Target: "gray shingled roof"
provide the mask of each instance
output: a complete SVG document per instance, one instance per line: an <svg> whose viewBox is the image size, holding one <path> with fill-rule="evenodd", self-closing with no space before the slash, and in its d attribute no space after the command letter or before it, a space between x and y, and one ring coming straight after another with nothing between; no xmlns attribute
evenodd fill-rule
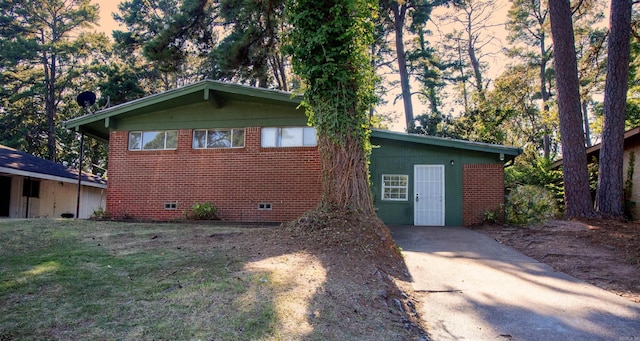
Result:
<svg viewBox="0 0 640 341"><path fill-rule="evenodd" d="M45 179L68 182L77 182L78 176L78 171L64 166L60 164L34 156L29 154L0 144L0 173L20 175L36 178ZM107 181L101 177L88 173L82 172L82 183L89 186L105 188Z"/></svg>

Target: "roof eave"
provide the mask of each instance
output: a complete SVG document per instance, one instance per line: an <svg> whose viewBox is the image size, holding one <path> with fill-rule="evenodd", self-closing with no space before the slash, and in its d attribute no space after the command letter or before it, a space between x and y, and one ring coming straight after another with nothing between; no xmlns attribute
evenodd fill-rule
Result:
<svg viewBox="0 0 640 341"><path fill-rule="evenodd" d="M634 140L640 135L640 126L628 130L624 132L624 141L623 143L625 148L627 146L627 142ZM587 161L588 163L592 162L590 160L591 157L595 156L599 157L599 153L601 148L601 143L586 148L586 152L588 160ZM563 165L563 159L560 159L551 164L551 169L557 168Z"/></svg>
<svg viewBox="0 0 640 341"><path fill-rule="evenodd" d="M172 100L199 92L203 93L202 100L207 100L209 97L208 91L217 91L230 94L241 95L255 98L264 99L295 104L300 104L302 99L301 96L282 91L269 89L265 89L210 80L204 80L186 86L169 90L127 102L86 115L66 121L64 125L68 128L74 128L85 124L94 122L155 104Z"/></svg>
<svg viewBox="0 0 640 341"><path fill-rule="evenodd" d="M392 139L401 141L417 143L452 148L457 148L482 152L500 154L504 154L507 159L512 159L519 155L523 152L521 148L499 145L490 144L453 139L414 134L402 133L375 129L372 132L372 137Z"/></svg>
<svg viewBox="0 0 640 341"><path fill-rule="evenodd" d="M57 181L74 184L78 182L77 178L69 178L60 176L28 171L5 167L0 167L0 173L9 174L19 176L28 177L45 180ZM108 184L99 182L83 179L81 183L85 186L101 188L106 189ZM87 175L83 173L84 177Z"/></svg>

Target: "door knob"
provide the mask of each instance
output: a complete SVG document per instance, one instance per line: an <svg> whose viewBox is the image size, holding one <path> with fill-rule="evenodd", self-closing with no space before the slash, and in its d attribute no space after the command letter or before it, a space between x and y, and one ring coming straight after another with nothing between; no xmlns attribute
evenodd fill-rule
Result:
<svg viewBox="0 0 640 341"><path fill-rule="evenodd" d="M419 195L417 192L416 195L415 201L418 202L419 202Z"/></svg>

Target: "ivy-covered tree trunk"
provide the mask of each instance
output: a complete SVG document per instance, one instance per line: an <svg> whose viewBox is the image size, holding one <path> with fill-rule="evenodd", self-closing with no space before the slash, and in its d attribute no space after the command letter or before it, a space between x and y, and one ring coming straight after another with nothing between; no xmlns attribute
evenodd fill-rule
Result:
<svg viewBox="0 0 640 341"><path fill-rule="evenodd" d="M321 209L326 210L336 209L345 210L357 210L365 214L375 214L368 184L368 177L367 156L361 142L355 141L356 137L347 135L342 143L337 143L326 136L319 135L319 149L322 166L322 181L323 187L321 202Z"/></svg>
<svg viewBox="0 0 640 341"><path fill-rule="evenodd" d="M373 20L377 3L371 0L340 0L320 2L313 0L292 0L288 3L290 16L289 21L292 26L288 49L292 56L294 71L304 80L305 102L310 124L317 128L322 171L322 185L323 191L320 208L326 210L342 210L357 211L367 214L375 215L368 183L368 170L367 166L369 129L367 113L373 102L374 76L368 52L368 48L373 39Z"/></svg>

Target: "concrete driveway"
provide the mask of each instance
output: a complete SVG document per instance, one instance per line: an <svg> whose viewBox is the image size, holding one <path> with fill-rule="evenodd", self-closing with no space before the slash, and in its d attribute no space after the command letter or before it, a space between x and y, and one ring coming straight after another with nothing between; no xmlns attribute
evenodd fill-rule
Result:
<svg viewBox="0 0 640 341"><path fill-rule="evenodd" d="M434 341L447 340L605 340L640 341L640 305L596 287L563 273L556 272L550 267L501 244L486 235L461 227L439 227L391 226L392 237L403 250L406 264L413 279L413 286L422 298L421 316L426 321L430 336Z"/></svg>

